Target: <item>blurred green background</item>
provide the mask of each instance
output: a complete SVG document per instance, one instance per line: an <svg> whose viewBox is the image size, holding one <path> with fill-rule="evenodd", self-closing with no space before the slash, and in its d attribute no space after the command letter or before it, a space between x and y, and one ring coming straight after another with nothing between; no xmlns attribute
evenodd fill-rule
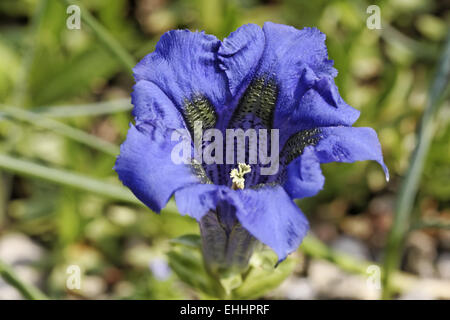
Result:
<svg viewBox="0 0 450 320"><path fill-rule="evenodd" d="M199 233L195 220L178 215L173 205L159 216L142 206L127 192L123 192L113 168L119 144L124 140L131 117L129 98L133 82L125 62L117 57L90 25L82 21L80 31L66 28L67 2L55 0L1 0L0 8L0 260L9 265L22 280L35 285L53 299L147 299L198 298L197 293L180 282L165 262L169 239L187 233ZM81 16L88 10L122 48L137 61L153 50L160 36L170 29L183 28L203 30L222 39L242 24L272 21L297 27L314 26L326 34L329 55L339 72L336 82L345 101L362 112L356 126L372 126L379 135L391 179L387 184L377 163L331 164L323 165L326 181L324 189L316 197L300 201L299 205L310 220L313 234L335 252L342 252L356 260L382 262L400 183L410 163L411 154L417 141L415 134L425 107L429 90L450 24L450 1L393 0L375 2L381 8L382 30L371 30L366 27L366 8L373 3L367 1L233 0L93 0L74 2L83 5ZM402 285L395 298L449 298L450 264L450 231L445 223L450 217L450 152L449 101L445 100L432 124L435 133L426 161L412 215L414 221L425 218L440 222L437 228L417 228L410 232L399 255L403 274L415 280L423 279L424 286ZM291 279L264 297L298 299L343 298L365 299L380 298L380 292L366 287L366 274L352 272L357 266L346 266L301 247L296 254L299 262ZM69 290L66 286L69 265L80 265L83 276L81 290ZM0 299L20 298L18 291L0 280Z"/></svg>

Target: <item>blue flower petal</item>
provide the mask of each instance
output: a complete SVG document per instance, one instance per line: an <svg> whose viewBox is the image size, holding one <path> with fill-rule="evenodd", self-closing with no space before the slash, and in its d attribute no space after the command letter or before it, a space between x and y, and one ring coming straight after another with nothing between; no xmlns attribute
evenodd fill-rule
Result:
<svg viewBox="0 0 450 320"><path fill-rule="evenodd" d="M314 152L314 148L310 146L305 148L302 155L291 162L286 168L287 172L286 173L287 177L285 183L282 185L291 198L296 198L298 199L306 197L310 197L316 195L323 187L325 179L322 173L319 160Z"/></svg>
<svg viewBox="0 0 450 320"><path fill-rule="evenodd" d="M325 43L326 36L316 28L304 28L300 30L293 27L270 22L266 22L263 27L266 40L266 45L263 60L261 63L262 70L269 73L277 73L286 80L291 81L295 81L301 73L298 73L296 79L290 79L284 76L292 74L292 68L300 67L302 71L306 65L312 69L317 77L321 78L325 76L334 77L337 75L337 71L333 67L333 61L328 59L327 49Z"/></svg>
<svg viewBox="0 0 450 320"><path fill-rule="evenodd" d="M133 86L132 99L132 103L134 106L132 114L135 118L136 125L147 122L158 123L160 126L173 129L181 129L185 127L184 121L180 112L176 108L168 97L162 92L160 88L153 83L145 80L140 80Z"/></svg>
<svg viewBox="0 0 450 320"><path fill-rule="evenodd" d="M385 173L387 181L389 178L389 172L383 160L381 147L376 133L372 128L360 127L327 127L325 128L321 128L321 136L319 141L315 148L315 152L321 163L336 162L350 162L369 160L375 160L381 165Z"/></svg>
<svg viewBox="0 0 450 320"><path fill-rule="evenodd" d="M125 186L129 187L136 197L154 211L158 212L163 208L170 198L174 191L184 186L198 182L198 178L193 174L190 166L183 164L174 164L171 158L171 152L176 142L171 142L170 136L173 131L155 124L142 123L138 126L130 126L125 142L121 145L120 152L114 168L118 174L120 179Z"/></svg>
<svg viewBox="0 0 450 320"><path fill-rule="evenodd" d="M339 94L336 86L332 80L328 78L322 78L316 82L312 88L305 92L300 101L297 108L293 112L290 121L293 126L301 130L319 127L345 125L343 126L350 126L358 119L360 112L345 103Z"/></svg>
<svg viewBox="0 0 450 320"><path fill-rule="evenodd" d="M225 201L232 205L236 204L235 199L236 195L234 191L227 186L210 184L195 184L180 189L175 192L175 199L178 210L182 215L186 214L194 218L199 222L203 216L211 210L215 210L221 201Z"/></svg>
<svg viewBox="0 0 450 320"><path fill-rule="evenodd" d="M222 70L224 70L227 76L229 84L229 88L232 95L236 95L243 85L248 85L251 80L258 65L264 49L265 40L263 31L258 25L250 24L242 26L223 40L218 51L218 57Z"/></svg>
<svg viewBox="0 0 450 320"><path fill-rule="evenodd" d="M266 186L255 190L253 189L246 189L237 191L241 201L241 207L237 209L236 215L243 227L251 233L254 237L274 250L280 261L284 260L286 256L297 249L309 228L308 221L301 211L281 186Z"/></svg>
<svg viewBox="0 0 450 320"><path fill-rule="evenodd" d="M289 26L266 22L262 30L256 25L245 25L232 34L223 43L219 50L219 58L222 67L226 72L232 94L239 97L243 90L249 83L251 78L262 77L275 81L277 88L277 97L273 122L273 127L282 129L280 133L281 145L293 134L304 129L315 128L323 126L352 125L359 116L359 112L346 104L340 96L333 79L337 75L337 71L333 68L333 61L329 60L325 40L326 36L315 28L305 28L301 30Z"/></svg>
<svg viewBox="0 0 450 320"><path fill-rule="evenodd" d="M208 35L203 32L191 32L187 30L174 30L166 33L162 36L157 44L154 52L149 54L140 61L133 70L136 81L145 80L155 83L172 101L179 110L183 110L185 99L191 99L193 95L202 94L212 103L219 115L224 111L228 92L226 74L219 69L217 58L217 51L221 42L214 36Z"/></svg>
<svg viewBox="0 0 450 320"><path fill-rule="evenodd" d="M286 117L290 115L293 109L297 106L297 102L306 91L319 79L326 77L332 78L338 73L332 66L334 61L328 60L327 49L325 43L325 35L315 28L306 28L299 30L290 26L283 25L266 22L263 28L266 40L264 53L260 63L258 74L262 76L274 77L278 86L278 95L275 119L275 126L277 127L284 122Z"/></svg>
<svg viewBox="0 0 450 320"><path fill-rule="evenodd" d="M334 126L350 126L358 119L360 112L347 104L340 96L337 88L332 79L328 78L322 78L322 79L314 81L313 85L303 94L297 106L285 120L285 124L281 125L280 140L281 146L293 134L302 130Z"/></svg>
<svg viewBox="0 0 450 320"><path fill-rule="evenodd" d="M232 190L228 187L209 184L197 184L180 189L175 192L175 199L180 213L189 215L198 221L211 210L215 210L222 202L235 207L236 217L244 228L254 237L274 250L281 262L288 254L296 250L309 228L307 219L281 186L266 186L256 189Z"/></svg>

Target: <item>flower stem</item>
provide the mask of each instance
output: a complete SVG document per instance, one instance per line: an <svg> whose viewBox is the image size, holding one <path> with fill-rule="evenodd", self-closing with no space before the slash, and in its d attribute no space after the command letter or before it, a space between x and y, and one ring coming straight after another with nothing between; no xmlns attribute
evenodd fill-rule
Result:
<svg viewBox="0 0 450 320"><path fill-rule="evenodd" d="M10 266L0 261L0 276L8 283L15 288L21 293L24 298L32 300L45 300L49 298L37 288L33 286L22 281L15 273Z"/></svg>
<svg viewBox="0 0 450 320"><path fill-rule="evenodd" d="M384 259L383 297L387 299L392 296L391 279L391 275L399 266L405 237L411 226L411 219L414 200L417 193L421 176L425 162L425 158L429 149L434 132L434 119L441 101L447 88L450 75L450 31L449 33L444 50L437 68L436 75L429 91L429 96L425 111L421 120L421 124L418 133L416 147L411 159L411 164L402 183L396 202L394 221L388 238L387 247Z"/></svg>

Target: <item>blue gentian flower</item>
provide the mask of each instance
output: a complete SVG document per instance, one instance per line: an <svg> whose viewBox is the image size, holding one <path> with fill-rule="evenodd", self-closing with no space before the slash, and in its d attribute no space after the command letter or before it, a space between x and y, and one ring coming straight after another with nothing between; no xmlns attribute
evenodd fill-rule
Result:
<svg viewBox="0 0 450 320"><path fill-rule="evenodd" d="M316 195L324 184L320 163L376 160L388 175L377 136L372 128L352 127L360 112L351 107L341 98L333 79L337 74L332 60L328 60L325 35L315 28L296 29L289 26L266 22L262 28L253 24L242 26L222 41L211 35L185 30L169 31L162 36L154 51L142 59L133 70L136 82L132 96L135 124L130 126L126 140L122 145L115 168L122 182L153 211L159 212L174 194L178 209L183 214L187 214L199 221L203 240L205 260L221 266L236 262L245 265L251 253L251 249L256 239L273 249L281 261L298 247L309 228L308 221L293 200ZM251 172L245 174L245 188L234 188L229 172L239 164L204 164L200 163L176 164L171 160L171 151L178 142L171 140L172 133L182 128L192 131L193 121L203 122L203 129L215 128L223 132L231 128L256 128L279 129L280 163L277 175L261 176L258 164L251 166Z"/></svg>

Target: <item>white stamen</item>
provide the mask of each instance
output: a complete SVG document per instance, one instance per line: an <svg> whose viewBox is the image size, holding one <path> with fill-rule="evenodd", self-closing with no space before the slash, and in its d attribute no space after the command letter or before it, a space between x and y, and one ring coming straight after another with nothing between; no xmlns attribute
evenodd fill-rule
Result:
<svg viewBox="0 0 450 320"><path fill-rule="evenodd" d="M245 185L245 180L244 175L250 172L251 172L251 167L248 165L244 163L239 163L238 165L238 169L232 169L230 173L230 178L231 176L233 184L232 188L236 190L237 189L244 189Z"/></svg>

